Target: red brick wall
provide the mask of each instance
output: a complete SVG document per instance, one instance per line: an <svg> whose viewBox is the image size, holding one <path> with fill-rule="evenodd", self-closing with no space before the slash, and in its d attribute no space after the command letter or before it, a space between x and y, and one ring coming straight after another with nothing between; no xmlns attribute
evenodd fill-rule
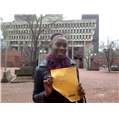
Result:
<svg viewBox="0 0 119 119"><path fill-rule="evenodd" d="M107 65L107 62L106 57L104 60L101 58L94 58L94 64L92 60L91 62L91 67L102 67L102 66L103 60L104 62L104 64ZM113 62L113 65L118 65L119 63L119 57L117 60L116 58Z"/></svg>
<svg viewBox="0 0 119 119"><path fill-rule="evenodd" d="M23 65L23 62L19 59L21 59L22 52L20 51L8 51L7 54L7 67L20 67L18 66ZM5 53L4 51L1 55L1 67L4 67L5 65Z"/></svg>
<svg viewBox="0 0 119 119"><path fill-rule="evenodd" d="M78 69L79 67L79 60L73 59L73 61L75 61L77 65Z"/></svg>

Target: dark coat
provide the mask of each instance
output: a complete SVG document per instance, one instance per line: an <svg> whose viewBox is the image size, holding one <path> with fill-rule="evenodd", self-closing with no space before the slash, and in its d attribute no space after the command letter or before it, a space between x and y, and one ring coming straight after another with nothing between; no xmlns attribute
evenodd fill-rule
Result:
<svg viewBox="0 0 119 119"><path fill-rule="evenodd" d="M63 96L55 90L53 88L53 91L50 96L51 97L46 98L44 95L45 91L43 81L44 80L48 79L47 78L47 76L51 75L50 74L47 68L47 60L44 61L44 62L39 65L36 69L34 79L34 86L33 97L33 101L36 103L70 103L70 101L68 100ZM79 80L79 72L75 62L72 60L71 61L71 62L69 66L70 67L76 67L77 71L77 72L78 82ZM81 101L77 101L79 102L83 102L83 99L79 100Z"/></svg>

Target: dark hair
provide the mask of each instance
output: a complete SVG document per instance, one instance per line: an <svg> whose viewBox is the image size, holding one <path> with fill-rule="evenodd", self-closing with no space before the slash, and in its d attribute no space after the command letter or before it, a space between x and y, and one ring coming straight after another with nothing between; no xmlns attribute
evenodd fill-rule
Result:
<svg viewBox="0 0 119 119"><path fill-rule="evenodd" d="M63 34L61 33L56 33L52 34L51 38L51 42L53 38L57 35L62 35L63 37Z"/></svg>

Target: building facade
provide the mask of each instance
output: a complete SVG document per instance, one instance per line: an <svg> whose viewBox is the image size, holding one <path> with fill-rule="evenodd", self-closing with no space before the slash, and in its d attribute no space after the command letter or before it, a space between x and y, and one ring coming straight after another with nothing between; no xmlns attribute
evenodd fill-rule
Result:
<svg viewBox="0 0 119 119"><path fill-rule="evenodd" d="M63 20L59 21L54 24L49 26L49 30L45 30L39 37L39 44L40 46L40 42L44 42L46 39L50 44L50 36L54 33L58 32L63 33L66 38L67 38L68 42L68 46L67 55L72 59L76 59L75 54L74 52L79 50L79 48L82 48L84 52L83 52L85 55L85 49L89 43L91 43L94 39L95 30L97 27L97 19L83 19L79 20ZM25 40L27 41L28 45L30 45L31 37L30 32L32 32L28 29L26 29L27 26L25 21L17 21L13 22L3 22L2 24L2 28L4 39L4 41L7 41L9 46L9 48L8 50L18 51L22 51L23 49L23 44L25 44ZM39 57L39 62L38 64L42 62L44 59L46 55L50 53L50 51L49 44L48 46L43 48L39 54L39 55L43 57ZM42 27L46 27L44 26L49 23L47 21L46 22L45 20L42 25ZM86 62L84 58L83 61L83 67L86 68ZM96 45L96 51L98 51L98 47ZM44 39L40 40L40 38L41 37ZM44 52L45 50L45 54Z"/></svg>
<svg viewBox="0 0 119 119"><path fill-rule="evenodd" d="M83 14L82 17L82 19L96 19L96 23L95 34L94 32L92 43L94 47L94 52L97 53L98 53L99 45L99 15L95 14Z"/></svg>

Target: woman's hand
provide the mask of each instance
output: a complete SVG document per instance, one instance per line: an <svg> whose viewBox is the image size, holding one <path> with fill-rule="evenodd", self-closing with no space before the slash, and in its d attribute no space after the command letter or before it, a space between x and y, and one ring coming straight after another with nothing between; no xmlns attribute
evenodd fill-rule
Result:
<svg viewBox="0 0 119 119"><path fill-rule="evenodd" d="M84 89L82 87L80 82L78 85L78 94L80 97L81 100L85 95Z"/></svg>
<svg viewBox="0 0 119 119"><path fill-rule="evenodd" d="M54 82L52 81L53 77L52 76L48 76L47 78L48 79L43 81L45 90L45 95L44 93L45 97L49 97L51 94L53 90L52 83Z"/></svg>

